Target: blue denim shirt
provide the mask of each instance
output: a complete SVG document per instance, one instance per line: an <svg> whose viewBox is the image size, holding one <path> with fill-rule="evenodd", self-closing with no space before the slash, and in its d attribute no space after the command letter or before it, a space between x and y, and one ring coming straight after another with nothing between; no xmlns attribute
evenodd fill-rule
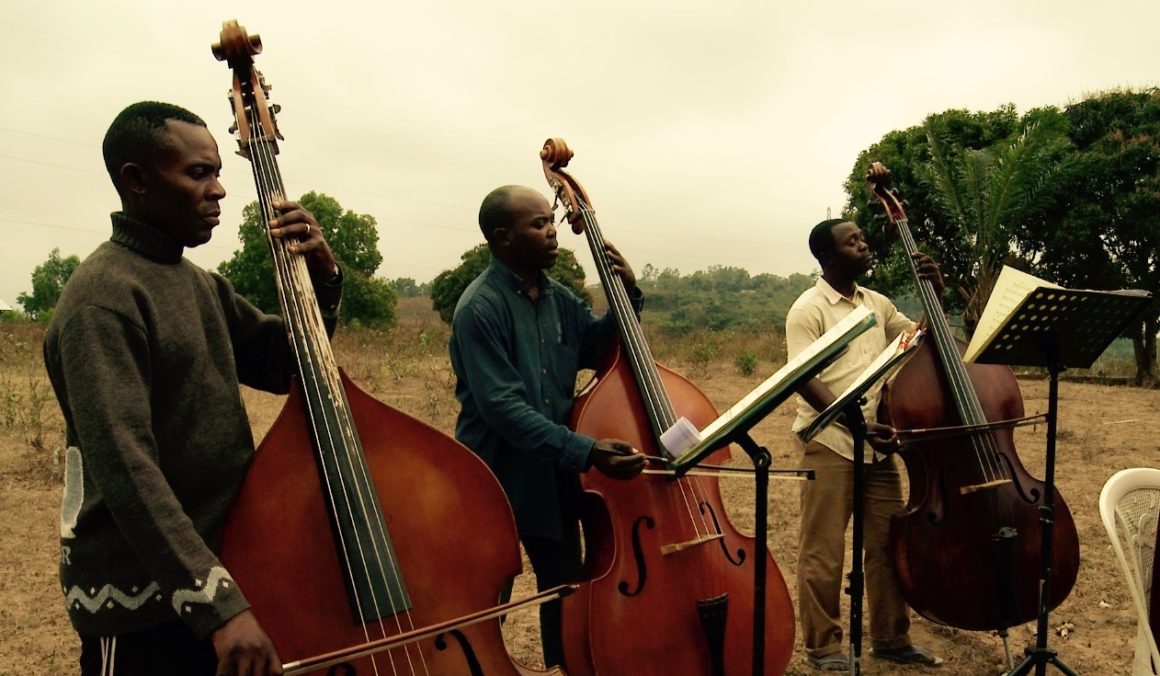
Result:
<svg viewBox="0 0 1160 676"><path fill-rule="evenodd" d="M457 377L456 396L461 405L455 433L456 438L478 454L496 475L509 497L520 534L562 539L561 525L571 497L564 495L570 474L587 471L594 440L567 428L579 369L595 368L616 334L615 319L608 313L599 318L568 289L541 272L539 279L540 297L533 303L522 280L493 256L489 267L466 288L455 309L450 344L451 363ZM639 314L639 296L632 303Z"/></svg>

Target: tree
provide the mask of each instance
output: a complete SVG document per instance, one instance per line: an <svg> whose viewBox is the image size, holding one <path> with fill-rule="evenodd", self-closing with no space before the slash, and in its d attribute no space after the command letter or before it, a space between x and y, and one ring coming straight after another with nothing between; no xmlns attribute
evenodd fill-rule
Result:
<svg viewBox="0 0 1160 676"><path fill-rule="evenodd" d="M713 265L684 277L675 269L668 268L658 272L655 266L645 265L648 274L637 278L646 298L643 323L657 327L667 336L686 336L699 330L716 331L742 331L753 334L761 334L780 330L784 325L786 312L800 293L816 283L812 276L797 274L785 278L766 273L750 276L747 270L731 266Z"/></svg>
<svg viewBox="0 0 1160 676"><path fill-rule="evenodd" d="M454 310L462 293L473 280L488 267L490 260L490 252L486 244L479 244L461 255L461 264L455 268L441 272L431 283L432 306L444 321L450 323L453 317ZM592 298L584 286L584 273L573 252L560 246L556 263L548 272L552 278L564 285L590 306Z"/></svg>
<svg viewBox="0 0 1160 676"><path fill-rule="evenodd" d="M59 248L54 248L45 262L37 266L31 275L32 289L31 295L21 292L16 300L22 306L25 313L34 319L44 320L51 316L51 311L55 308L65 284L79 265L81 260L75 255L62 258Z"/></svg>
<svg viewBox="0 0 1160 676"><path fill-rule="evenodd" d="M396 297L394 287L386 281L375 278L374 274L383 259L377 248L378 237L376 221L372 215L344 211L335 198L311 191L300 198L298 203L314 214L344 274L343 302L340 311L340 320L347 324L354 321L369 325L388 326L394 322ZM268 312L280 312L266 231L267 227L256 202L252 202L243 209L243 222L238 230L242 246L231 259L221 264L217 270L232 282L235 289L258 307Z"/></svg>
<svg viewBox="0 0 1160 676"><path fill-rule="evenodd" d="M1055 213L1032 228L1033 253L1045 275L1063 285L1082 288L1139 288L1157 293L1160 289L1160 90L1150 89L1138 92L1128 90L1105 92L1068 106L1063 113L1070 123L1068 134L1075 148L1071 169L1056 186L1057 202ZM1133 341L1137 384L1150 386L1156 383L1158 314L1160 310L1154 302L1144 316L1126 332Z"/></svg>
<svg viewBox="0 0 1160 676"><path fill-rule="evenodd" d="M375 327L390 327L395 321L396 294L392 285L386 279L365 276L355 268L348 272L344 272L343 295L339 311L340 319L344 324L358 324Z"/></svg>
<svg viewBox="0 0 1160 676"><path fill-rule="evenodd" d="M958 149L938 134L928 121L927 136L932 159L919 167L920 179L931 186L934 205L944 220L958 228L968 259L968 282L953 287L964 305L964 323L972 330L980 317L1003 265L1013 261L1022 241L1027 239L1027 228L1051 207L1052 190L1057 176L1065 172L1070 144L1063 130L1067 122L1058 112L1045 110L1025 124L1016 136L982 149Z"/></svg>
<svg viewBox="0 0 1160 676"><path fill-rule="evenodd" d="M1015 262L1029 223L1042 220L1052 205L1052 188L1069 152L1065 120L1055 108L1032 110L1020 119L1009 104L991 112L948 111L928 117L921 126L887 134L879 143L862 153L846 185L855 222L867 231L880 264L872 275L877 289L898 296L913 291L913 282L901 248L891 245L882 219L872 209L860 208L871 200L863 178L870 161L881 160L892 170L892 182L906 202L908 217L920 249L935 252L948 288L955 292L948 305L963 312L965 324L972 328L984 306L1003 263Z"/></svg>
<svg viewBox="0 0 1160 676"><path fill-rule="evenodd" d="M399 277L390 282L396 293L402 297L414 297L422 295L422 288L413 278L405 277Z"/></svg>
<svg viewBox="0 0 1160 676"><path fill-rule="evenodd" d="M1035 109L1020 118L1009 105L987 114L950 111L929 117L923 125L891 132L861 155L846 184L849 214L868 234L880 262L872 275L875 287L891 295L911 289L910 274L899 251L884 242L882 222L868 209L863 177L870 159L879 159L892 169L921 249L936 253L949 289L957 291L948 304L951 309L963 309L968 326L982 309L1001 264L1015 264L1066 286L1085 288L1138 288L1156 292L1160 286L1160 89L1115 91L1093 96L1058 110L1054 108ZM1155 306L1126 333L1134 343L1138 384L1155 383L1160 306Z"/></svg>

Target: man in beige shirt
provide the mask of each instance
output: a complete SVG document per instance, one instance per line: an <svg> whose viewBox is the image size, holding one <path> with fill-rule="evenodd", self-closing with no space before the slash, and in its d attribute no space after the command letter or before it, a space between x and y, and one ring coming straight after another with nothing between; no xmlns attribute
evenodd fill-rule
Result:
<svg viewBox="0 0 1160 676"><path fill-rule="evenodd" d="M915 325L883 295L858 285L855 280L869 269L874 260L858 225L840 218L820 222L811 232L808 245L822 268L821 278L795 301L786 318L787 357L792 359L859 305L876 312L877 325L855 339L837 360L799 390L798 415L792 428L796 432L808 426L898 334ZM802 507L797 575L799 612L803 639L811 667L825 671L847 671L849 661L843 650L839 607L845 551L845 533L853 510L853 439L847 427L834 423L803 447L802 468L815 469L816 480L802 484L801 502ZM889 520L902 509L901 478L896 459L886 454L894 448L894 429L876 422L877 397L870 397L863 409L868 426L864 500L864 561L872 656L901 663L937 666L942 660L910 642L909 611L895 583L892 557L888 547ZM944 285L936 262L920 253L915 257L920 276L931 281L940 294Z"/></svg>

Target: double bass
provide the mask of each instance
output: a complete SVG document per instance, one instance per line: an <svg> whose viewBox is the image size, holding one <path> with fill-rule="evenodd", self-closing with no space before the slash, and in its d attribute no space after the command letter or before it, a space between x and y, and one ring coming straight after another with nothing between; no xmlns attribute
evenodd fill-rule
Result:
<svg viewBox="0 0 1160 676"><path fill-rule="evenodd" d="M1044 483L1028 474L1016 453L1012 424L1025 414L1019 386L1011 369L1002 365L963 363L964 344L953 335L932 283L918 277L914 256L918 250L899 199L888 190L889 170L875 162L867 176L872 192L885 209L889 224L900 237L917 283L932 340L925 342L884 391L877 417L896 428L904 439L908 430L945 430L931 435L915 434L899 450L909 477L910 497L903 513L891 518L890 543L901 593L910 606L931 621L970 630L1000 630L1036 619L1039 610L1041 550L1041 511L1045 497ZM1055 493L1050 589L1046 590L1049 609L1058 606L1067 596L1075 583L1079 564L1078 538L1072 516L1060 493Z"/></svg>
<svg viewBox="0 0 1160 676"><path fill-rule="evenodd" d="M753 567L758 556L767 556L765 674L781 674L790 660L794 635L794 615L786 583L766 545L736 531L724 510L716 477L681 477L647 472L630 482L619 481L591 471L581 476L585 507L585 572L579 591L563 600L563 635L566 669L571 676L590 674L672 674L728 676L752 673L754 664L753 615L754 606ZM701 429L718 416L708 398L686 378L655 363L621 278L613 271L591 201L582 186L564 170L573 154L561 139L548 139L540 154L547 182L566 207L575 232L585 234L620 335L590 387L576 398L569 427L594 438L618 438L654 457L661 455L659 437L682 416ZM719 464L730 458L727 446L708 456Z"/></svg>
<svg viewBox="0 0 1160 676"><path fill-rule="evenodd" d="M500 485L481 460L462 445L430 426L380 402L361 390L337 367L303 256L294 255L281 239L269 237L280 302L298 372L283 410L258 448L225 528L220 554L285 663L286 673L370 674L509 675L533 673L512 660L504 647L498 616L518 604L494 608L503 585L521 570L514 518ZM268 219L276 216L271 204L286 197L276 159L278 133L265 82L251 62L262 44L234 22L225 23L214 54L234 69L232 100L241 155L251 160L261 212ZM558 590L536 600L557 597Z"/></svg>

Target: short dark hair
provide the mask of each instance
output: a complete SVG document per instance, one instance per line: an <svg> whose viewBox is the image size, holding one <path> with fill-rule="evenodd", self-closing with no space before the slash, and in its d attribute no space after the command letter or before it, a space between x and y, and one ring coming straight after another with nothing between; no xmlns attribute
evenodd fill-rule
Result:
<svg viewBox="0 0 1160 676"><path fill-rule="evenodd" d="M143 101L128 106L117 115L104 136L102 150L106 168L117 191L121 192L119 173L122 166L130 162L140 163L153 158L158 148L163 146L165 141L161 134L167 120L176 120L206 127L205 122L195 114L179 106L155 101Z"/></svg>
<svg viewBox="0 0 1160 676"><path fill-rule="evenodd" d="M511 212L509 208L509 199L512 192L521 186L507 185L495 189L486 196L481 205L478 217L479 226L486 240L490 242L496 229L510 226Z"/></svg>
<svg viewBox="0 0 1160 676"><path fill-rule="evenodd" d="M828 219L821 222L814 226L810 233L808 242L810 250L814 257L820 261L822 254L833 252L835 241L832 233L832 229L839 224L849 222L850 219L838 218L836 219Z"/></svg>

